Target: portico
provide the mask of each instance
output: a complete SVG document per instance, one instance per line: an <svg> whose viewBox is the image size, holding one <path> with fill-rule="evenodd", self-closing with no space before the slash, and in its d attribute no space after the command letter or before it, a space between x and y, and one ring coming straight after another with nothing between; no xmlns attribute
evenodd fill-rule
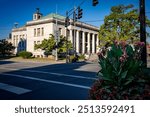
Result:
<svg viewBox="0 0 150 117"><path fill-rule="evenodd" d="M76 30L70 29L69 31L70 33L69 38L70 40L73 44L73 46L77 53L83 54L88 53L96 53L97 48L99 44L98 34L94 32L89 32L83 29L81 30Z"/></svg>

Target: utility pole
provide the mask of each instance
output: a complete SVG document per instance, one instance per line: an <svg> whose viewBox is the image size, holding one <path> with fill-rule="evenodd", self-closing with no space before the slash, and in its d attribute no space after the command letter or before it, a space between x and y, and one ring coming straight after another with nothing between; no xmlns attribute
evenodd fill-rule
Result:
<svg viewBox="0 0 150 117"><path fill-rule="evenodd" d="M73 45L74 57L76 54L76 44L75 37L76 39L75 27L77 19L76 8L77 7L74 7L73 18L73 28L74 26L73 33Z"/></svg>
<svg viewBox="0 0 150 117"><path fill-rule="evenodd" d="M145 0L140 0L139 4L140 6L139 5L140 9L140 17L139 15L140 21L140 41L145 43L145 45L143 49L143 51L141 55L141 59L145 65L146 68L147 66L147 57L146 42L146 32L145 17Z"/></svg>
<svg viewBox="0 0 150 117"><path fill-rule="evenodd" d="M55 56L55 60L58 61L58 35L59 37L58 32L58 21L57 17L55 17L56 23L55 36L56 45ZM57 4L56 6L56 16L57 14Z"/></svg>

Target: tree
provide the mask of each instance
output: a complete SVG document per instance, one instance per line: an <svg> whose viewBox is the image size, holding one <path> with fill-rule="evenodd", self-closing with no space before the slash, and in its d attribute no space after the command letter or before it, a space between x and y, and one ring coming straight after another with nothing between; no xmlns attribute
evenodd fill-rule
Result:
<svg viewBox="0 0 150 117"><path fill-rule="evenodd" d="M52 35L48 38L50 39L44 39L41 44L35 44L35 49L40 49L45 50L45 53L49 53L49 55L51 51L52 53L52 51L55 47L56 43L55 42L54 36Z"/></svg>
<svg viewBox="0 0 150 117"><path fill-rule="evenodd" d="M104 24L100 27L99 36L100 41L104 44L108 42L111 42L115 40L122 40L131 42L131 43L135 41L140 39L140 26L139 15L138 10L133 8L135 6L131 5L123 6L125 5L118 5L120 6L115 6L111 8L111 12L110 15L106 16L104 20ZM149 27L150 27L150 21L147 17L146 19L146 26ZM150 36L149 32L148 34L147 32L147 36Z"/></svg>
<svg viewBox="0 0 150 117"><path fill-rule="evenodd" d="M62 36L60 36L60 42L58 44L58 52L61 53L62 52L66 52L67 50L67 45L68 43L68 47L70 50L73 49L73 46L71 42L72 41L68 41L67 43L66 37Z"/></svg>
<svg viewBox="0 0 150 117"><path fill-rule="evenodd" d="M41 44L37 44L35 45L35 49L40 49L45 50L45 54L48 55L50 55L52 53L52 49L53 51L56 47L56 43L55 38L52 34L49 38L50 39L44 39ZM60 36L60 42L59 40L58 44L57 48L58 46L58 51L59 53L64 52L66 52L66 43L67 45L66 41L67 41L65 37L64 36ZM72 45L70 41L68 41L68 48L71 49L72 47Z"/></svg>
<svg viewBox="0 0 150 117"><path fill-rule="evenodd" d="M12 51L12 50L16 49L15 48L12 44L5 40L0 40L0 55L4 56L3 57L7 55L10 55Z"/></svg>

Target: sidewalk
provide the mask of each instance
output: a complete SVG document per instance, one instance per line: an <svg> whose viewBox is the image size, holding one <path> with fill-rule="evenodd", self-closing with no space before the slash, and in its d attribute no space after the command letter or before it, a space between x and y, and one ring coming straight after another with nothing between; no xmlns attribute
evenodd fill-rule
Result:
<svg viewBox="0 0 150 117"><path fill-rule="evenodd" d="M53 64L66 63L66 60L60 60L56 61L51 59L45 58L37 58L29 59L25 59L18 57L13 57L15 58L2 59L2 61L7 61L20 62L25 62L38 63L48 63Z"/></svg>

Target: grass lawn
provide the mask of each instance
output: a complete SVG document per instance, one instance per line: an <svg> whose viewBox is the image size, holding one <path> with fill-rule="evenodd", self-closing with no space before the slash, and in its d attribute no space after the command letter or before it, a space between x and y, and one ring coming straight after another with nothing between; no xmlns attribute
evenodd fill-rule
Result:
<svg viewBox="0 0 150 117"><path fill-rule="evenodd" d="M0 57L0 60L5 60L14 61L27 62L53 62L51 63L55 62L53 63L58 62L65 62L65 58L64 60L55 61L55 59L47 58L36 58L24 59L21 57L12 56L10 57Z"/></svg>

